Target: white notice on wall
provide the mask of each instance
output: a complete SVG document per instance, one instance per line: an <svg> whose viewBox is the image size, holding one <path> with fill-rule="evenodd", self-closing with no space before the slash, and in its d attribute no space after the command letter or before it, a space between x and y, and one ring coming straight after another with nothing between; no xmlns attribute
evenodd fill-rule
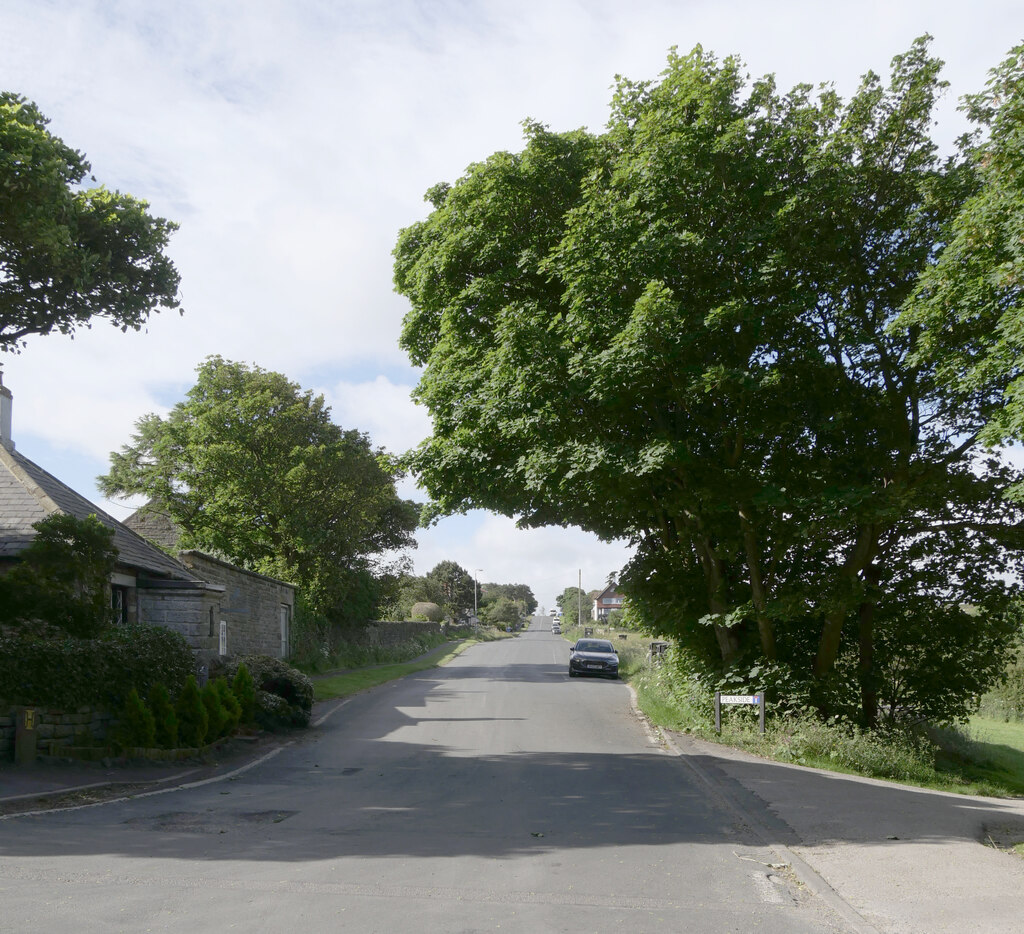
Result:
<svg viewBox="0 0 1024 934"><path fill-rule="evenodd" d="M227 642L227 622L221 619L219 630L219 655L224 656L228 655Z"/></svg>

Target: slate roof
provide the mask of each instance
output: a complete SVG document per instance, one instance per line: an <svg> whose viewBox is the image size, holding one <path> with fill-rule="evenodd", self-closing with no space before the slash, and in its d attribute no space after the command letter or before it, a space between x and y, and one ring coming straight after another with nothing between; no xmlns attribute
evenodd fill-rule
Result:
<svg viewBox="0 0 1024 934"><path fill-rule="evenodd" d="M173 522L169 515L150 501L122 521L124 525L150 542L155 544L165 551L177 552L182 530Z"/></svg>
<svg viewBox="0 0 1024 934"><path fill-rule="evenodd" d="M114 531L114 544L118 552L118 564L158 577L190 581L199 581L183 565L106 513L52 475L16 451L0 445L0 557L14 557L34 539L32 524L57 511L82 519L94 514L101 523Z"/></svg>

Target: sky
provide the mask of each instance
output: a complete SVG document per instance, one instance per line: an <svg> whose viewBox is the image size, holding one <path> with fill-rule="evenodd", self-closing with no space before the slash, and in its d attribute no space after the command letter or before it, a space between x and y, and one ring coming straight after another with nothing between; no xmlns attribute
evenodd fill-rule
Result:
<svg viewBox="0 0 1024 934"><path fill-rule="evenodd" d="M135 421L149 412L166 413L194 383L196 365L211 354L277 371L325 396L339 425L368 432L374 443L399 454L430 434L430 416L409 398L419 376L397 344L407 301L392 290L391 255L399 229L427 216L424 192L438 181L455 182L469 165L497 151L522 149L522 120L534 118L556 131L605 127L615 76L656 79L672 46L741 57L753 78L774 72L781 87L830 81L846 97L868 69L887 74L890 59L928 32L951 85L939 111L935 137L945 148L968 127L956 107L960 96L983 88L987 73L1024 37L1024 4L997 0L845 3L724 0L273 0L0 0L0 88L30 97L51 120L50 131L87 156L98 182L149 201L151 212L180 224L167 251L182 275L182 312L156 314L142 331L123 333L102 321L74 336L32 337L20 354L0 356L4 382L14 393L13 436L19 450L119 519L135 504L104 501L94 484L113 452L129 441ZM420 531L412 558L418 574L449 558L482 581L527 583L545 609L581 575L584 590L599 589L630 557L625 542L602 542L576 528L517 529L513 519L475 511ZM400 488L404 496L423 499L410 479Z"/></svg>

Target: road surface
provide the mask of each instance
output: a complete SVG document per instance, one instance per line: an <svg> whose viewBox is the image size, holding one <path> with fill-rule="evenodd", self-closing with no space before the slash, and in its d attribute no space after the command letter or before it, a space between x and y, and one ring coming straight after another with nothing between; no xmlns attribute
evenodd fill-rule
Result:
<svg viewBox="0 0 1024 934"><path fill-rule="evenodd" d="M388 932L747 932L797 934L847 930L825 905L793 883L768 849L647 732L632 710L629 689L618 681L567 678L568 644L537 616L529 630L512 639L472 647L444 668L425 671L340 703L317 705L320 724L237 778L121 802L0 821L0 932L274 932L319 931Z"/></svg>

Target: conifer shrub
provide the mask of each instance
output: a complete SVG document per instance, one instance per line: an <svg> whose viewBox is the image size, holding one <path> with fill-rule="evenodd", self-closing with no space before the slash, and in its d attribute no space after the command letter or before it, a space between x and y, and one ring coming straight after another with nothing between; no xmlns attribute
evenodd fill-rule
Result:
<svg viewBox="0 0 1024 934"><path fill-rule="evenodd" d="M179 742L185 747L201 747L206 740L209 726L209 716L194 675L190 675L187 679L175 705L175 711L178 723L178 732Z"/></svg>
<svg viewBox="0 0 1024 934"><path fill-rule="evenodd" d="M226 669L228 676L235 677L242 664L249 670L256 692L255 720L263 729L276 729L307 726L310 720L314 696L313 683L307 676L280 659L262 655L250 655L228 662ZM267 700L272 695L284 701L284 704Z"/></svg>
<svg viewBox="0 0 1024 934"><path fill-rule="evenodd" d="M228 735L238 727L241 717L241 706L225 677L218 677L213 683L216 690L222 707L226 715L223 732Z"/></svg>
<svg viewBox="0 0 1024 934"><path fill-rule="evenodd" d="M178 742L178 720L167 687L162 683L158 682L151 687L148 697L148 706L154 718L156 731L155 736L157 746L167 749L177 748Z"/></svg>
<svg viewBox="0 0 1024 934"><path fill-rule="evenodd" d="M201 699L208 715L208 729L206 739L208 743L213 742L224 734L228 719L228 715L221 702L219 692L214 682L210 681L203 688L201 692Z"/></svg>
<svg viewBox="0 0 1024 934"><path fill-rule="evenodd" d="M134 688L131 688L119 713L119 722L114 734L114 739L118 746L125 749L136 748L154 748L156 741L156 723L153 715Z"/></svg>
<svg viewBox="0 0 1024 934"><path fill-rule="evenodd" d="M256 689L251 674L244 663L240 663L231 683L232 691L238 701L240 708L240 723L247 725L251 724L255 721L256 699Z"/></svg>

